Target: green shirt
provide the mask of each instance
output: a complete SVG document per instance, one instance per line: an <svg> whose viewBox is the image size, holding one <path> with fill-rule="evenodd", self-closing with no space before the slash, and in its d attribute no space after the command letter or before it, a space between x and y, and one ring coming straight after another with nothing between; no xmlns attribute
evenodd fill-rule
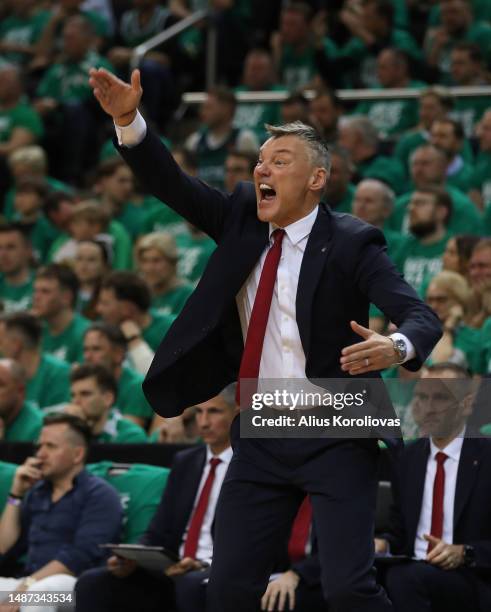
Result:
<svg viewBox="0 0 491 612"><path fill-rule="evenodd" d="M482 356L482 373L487 374L491 373L491 317L488 317L481 328L481 344L483 353Z"/></svg>
<svg viewBox="0 0 491 612"><path fill-rule="evenodd" d="M446 190L452 199L452 211L447 228L450 235L454 235L466 233L480 235L483 233L483 221L474 203L463 193L459 190L450 186L446 186ZM407 234L409 232L408 227L408 221L407 208L413 192L411 191L401 196L397 199L393 213L389 218L386 225L390 229Z"/></svg>
<svg viewBox="0 0 491 612"><path fill-rule="evenodd" d="M281 124L281 115L279 103L273 102L239 102L236 109L234 119L234 126L240 129L248 129L254 131L261 143L265 141L267 137L267 133L264 124L277 125ZM285 87L281 85L273 85L266 90L271 91L285 91ZM243 85L235 89L236 92L247 92L252 91L247 86Z"/></svg>
<svg viewBox="0 0 491 612"><path fill-rule="evenodd" d="M37 441L41 431L43 423L43 413L31 403L29 401L25 401L21 410L14 421L6 427L4 440L8 442L33 442Z"/></svg>
<svg viewBox="0 0 491 612"><path fill-rule="evenodd" d="M428 245L422 244L415 236L408 236L407 240L401 245L395 259L395 263L403 274L405 279L418 293L423 298L422 291L423 283L427 276L433 277L442 270L442 255L445 250L446 244L450 236L447 234L439 241L433 244Z"/></svg>
<svg viewBox="0 0 491 612"><path fill-rule="evenodd" d="M464 129L466 138L473 138L476 125L484 113L491 105L491 100L487 97L455 97L453 108L450 115L461 123Z"/></svg>
<svg viewBox="0 0 491 612"><path fill-rule="evenodd" d="M384 137L391 135L398 135L417 125L419 119L418 112L418 99L394 99L392 100L364 101L358 104L353 113L359 115L366 115L371 121L380 134ZM408 88L419 88L424 87L424 83L417 81L410 81ZM376 89L385 89L377 87Z"/></svg>
<svg viewBox="0 0 491 612"><path fill-rule="evenodd" d="M115 443L119 444L134 443L147 443L147 437L143 429L137 424L124 417L117 408L113 408L110 412L102 432L94 438L96 443Z"/></svg>
<svg viewBox="0 0 491 612"><path fill-rule="evenodd" d="M45 263L53 241L57 239L60 234L59 230L41 213L39 215L34 223L24 223L18 214L14 212L13 219L22 223L28 232L35 256L40 262Z"/></svg>
<svg viewBox="0 0 491 612"><path fill-rule="evenodd" d="M4 43L13 43L27 46L31 46L38 41L49 18L49 13L46 11L39 11L28 17L22 17L14 14L2 18L0 22L0 41ZM11 63L18 64L24 64L28 62L32 56L28 54L17 52L6 52L1 57Z"/></svg>
<svg viewBox="0 0 491 612"><path fill-rule="evenodd" d="M462 351L465 356L467 362L467 366L473 374L482 374L486 372L486 365L485 361L486 351L482 341L483 337L481 329L474 328L464 325L459 325L455 331L454 342L454 347Z"/></svg>
<svg viewBox="0 0 491 612"><path fill-rule="evenodd" d="M450 68L451 60L451 52L456 45L461 42L467 42L476 44L481 50L485 63L488 64L491 59L491 25L485 22L473 21L468 29L459 36L454 36L449 39L446 45L444 45L439 55L438 67L441 73L440 82L444 84L451 84ZM430 53L434 43L430 35L428 42L428 54Z"/></svg>
<svg viewBox="0 0 491 612"><path fill-rule="evenodd" d="M341 60L348 58L352 67L346 76L346 86L362 85L371 88L379 85L376 74L376 62L379 49L385 47L392 47L404 51L413 61L420 62L422 58L421 52L416 42L412 36L403 30L393 28L387 40L385 41L379 40L376 48L371 49L365 44L363 40L357 37L353 37L343 46L339 48L333 59Z"/></svg>
<svg viewBox="0 0 491 612"><path fill-rule="evenodd" d="M470 189L472 174L472 165L465 163L462 157L458 156L456 160L449 166L456 166L456 170L447 176L447 184L460 190L465 193Z"/></svg>
<svg viewBox="0 0 491 612"><path fill-rule="evenodd" d="M160 314L172 315L177 316L181 311L190 295L193 293L193 286L187 283L178 285L166 293L152 297L152 310Z"/></svg>
<svg viewBox="0 0 491 612"><path fill-rule="evenodd" d="M193 284L197 283L203 273L209 259L211 255L216 248L216 244L212 239L207 236L203 236L195 237L190 234L185 235L180 235L176 237L179 257L178 268L178 276L188 281Z"/></svg>
<svg viewBox="0 0 491 612"><path fill-rule="evenodd" d="M159 231L163 231L168 232L175 236L181 234L187 234L188 232L187 226L185 220L176 212L164 203L157 201L157 205L147 210L145 219L144 219L142 231L144 234Z"/></svg>
<svg viewBox="0 0 491 612"><path fill-rule="evenodd" d="M0 109L0 142L8 142L11 137L13 131L17 128L22 128L32 133L35 139L39 139L43 134L43 125L40 117L34 108L25 101L21 101L15 107L8 109Z"/></svg>
<svg viewBox="0 0 491 612"><path fill-rule="evenodd" d="M121 375L118 381L118 390L116 403L123 415L131 415L146 419L151 419L153 415L153 411L151 407L148 403L142 391L143 376L128 366L123 366Z"/></svg>
<svg viewBox="0 0 491 612"><path fill-rule="evenodd" d="M86 330L91 324L91 322L75 312L72 320L66 328L59 334L55 336L50 333L46 323L43 327L42 346L42 350L70 363L82 362L83 358L83 338Z"/></svg>
<svg viewBox="0 0 491 612"><path fill-rule="evenodd" d="M481 152L476 158L470 184L471 189L475 189L480 191L483 199L485 208L484 217L484 221L485 229L488 234L490 233L491 223L490 213L489 209L491 205L491 153Z"/></svg>
<svg viewBox="0 0 491 612"><path fill-rule="evenodd" d="M149 326L148 326L141 332L144 339L153 351L156 351L160 343L170 328L176 317L171 315L160 314L150 310L152 320Z"/></svg>
<svg viewBox="0 0 491 612"><path fill-rule="evenodd" d="M111 460L88 465L87 469L90 473L103 478L117 490L120 495L124 512L122 541L126 543L135 543L143 535L156 511L165 488L170 470L166 468L135 463L128 468L124 467L116 468Z"/></svg>
<svg viewBox="0 0 491 612"><path fill-rule="evenodd" d="M357 164L357 172L363 179L368 178L375 178L387 184L393 189L396 194L402 194L405 188L405 180L404 171L399 161L393 157L388 157L380 155L376 155Z"/></svg>
<svg viewBox="0 0 491 612"><path fill-rule="evenodd" d="M11 490L16 469L20 466L16 464L0 461L0 512L3 512L7 499L8 495Z"/></svg>
<svg viewBox="0 0 491 612"><path fill-rule="evenodd" d="M421 145L428 144L430 136L426 130L420 129L401 136L395 147L394 152L395 155L401 162L407 175L409 175L410 155ZM460 154L466 162L473 162L473 153L469 141L465 138Z"/></svg>
<svg viewBox="0 0 491 612"><path fill-rule="evenodd" d="M125 11L122 16L119 28L119 32L125 46L130 47L135 47L148 39L166 29L166 23L170 15L170 11L162 6L155 6L152 15L146 20L143 27L140 20L140 11L136 9Z"/></svg>
<svg viewBox="0 0 491 612"><path fill-rule="evenodd" d="M147 211L144 206L139 206L131 202L127 202L123 205L119 214L113 218L122 225L132 240L135 240L139 235L143 233L143 225L147 215Z"/></svg>
<svg viewBox="0 0 491 612"><path fill-rule="evenodd" d="M315 58L315 48L312 46L307 46L299 55L291 45L285 43L280 61L280 66L279 70L281 77L281 82L288 91L295 91L301 89L309 83L317 73L317 68Z"/></svg>
<svg viewBox="0 0 491 612"><path fill-rule="evenodd" d="M329 201L328 203L335 212L352 214L352 203L356 189L355 185L349 183L347 186L346 192L340 201L336 203Z"/></svg>
<svg viewBox="0 0 491 612"><path fill-rule="evenodd" d="M26 389L26 397L32 404L41 409L50 409L54 406L70 401L70 385L69 381L70 373L70 368L69 364L56 358L51 355L45 353L41 355L41 360L38 368L35 374L28 382Z"/></svg>
<svg viewBox="0 0 491 612"><path fill-rule="evenodd" d="M50 67L43 77L37 89L37 97L47 97L55 99L60 103L66 103L81 102L92 98L92 90L88 82L89 74L89 69L94 67L99 68L103 67L109 71L114 72L112 65L103 57L91 50L87 54L84 59L78 62L72 62L68 61L56 63Z"/></svg>
<svg viewBox="0 0 491 612"><path fill-rule="evenodd" d="M24 283L20 285L13 285L9 284L4 276L0 274L0 302L3 304L4 312L8 313L29 310L32 304L32 298L34 277L34 273L32 271L28 280Z"/></svg>

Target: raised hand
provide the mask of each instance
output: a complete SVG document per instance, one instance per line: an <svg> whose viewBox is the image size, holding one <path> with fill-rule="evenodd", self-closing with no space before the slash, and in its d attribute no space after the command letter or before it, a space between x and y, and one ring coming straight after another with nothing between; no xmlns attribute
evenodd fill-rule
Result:
<svg viewBox="0 0 491 612"><path fill-rule="evenodd" d="M134 118L142 96L142 90L139 70L134 70L131 76L131 84L126 83L105 69L103 68L92 68L89 72L90 76L89 83L93 89L93 93L105 112L111 116L117 124L122 126L130 124Z"/></svg>
<svg viewBox="0 0 491 612"><path fill-rule="evenodd" d="M362 337L363 341L354 344L347 347L343 348L340 360L342 370L347 371L353 375L357 375L372 371L376 371L387 368L397 362L398 356L395 350L391 339L362 326L355 321L351 321L351 326L352 330Z"/></svg>
<svg viewBox="0 0 491 612"><path fill-rule="evenodd" d="M34 457L28 457L24 463L16 469L11 491L16 495L22 496L38 481L42 478L42 473L40 468L41 460Z"/></svg>

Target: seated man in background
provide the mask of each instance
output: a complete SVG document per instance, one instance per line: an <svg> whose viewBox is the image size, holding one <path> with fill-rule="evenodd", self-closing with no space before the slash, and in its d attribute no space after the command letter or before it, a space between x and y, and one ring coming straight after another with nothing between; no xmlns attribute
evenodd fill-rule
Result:
<svg viewBox="0 0 491 612"><path fill-rule="evenodd" d="M70 363L81 361L83 349L82 343L85 330L89 325L89 321L77 313L75 309L79 286L78 278L69 266L61 264L51 264L38 270L34 284L33 304L32 313L40 319L43 327L42 344L42 350Z"/></svg>
<svg viewBox="0 0 491 612"><path fill-rule="evenodd" d="M88 424L95 442L104 443L145 443L147 439L145 432L139 425L125 418L114 404L117 393L117 383L111 372L102 365L86 364L75 366L70 376L72 404L66 407L64 411L78 416Z"/></svg>
<svg viewBox="0 0 491 612"><path fill-rule="evenodd" d="M452 363L442 363L426 368L416 386L413 413L422 435L428 436L407 446L400 459L396 483L399 498L394 508L391 531L386 537L375 542L377 552L401 553L417 559L389 567L386 578L387 590L396 612L460 612L466 609L478 612L485 612L491 608L491 582L489 576L491 548L491 525L489 519L491 508L491 440L472 438L467 422L472 410L473 395L469 376L466 370Z"/></svg>
<svg viewBox="0 0 491 612"><path fill-rule="evenodd" d="M140 543L151 546L162 546L178 555L181 560L167 570L165 574L151 574L137 567L137 563L114 556L109 558L107 567L90 570L79 579L76 586L77 612L105 612L112 610L133 612L139 606L147 612L161 612L174 604L179 612L199 612L205 610L205 598L204 581L208 578L213 549L212 528L217 500L223 480L232 456L229 435L230 426L236 414L235 397L233 387L227 387L220 395L196 407L196 420L200 435L206 445L179 452L175 457L167 485L156 513Z"/></svg>
<svg viewBox="0 0 491 612"><path fill-rule="evenodd" d="M3 319L4 332L0 335L0 350L4 357L15 360L23 367L26 377L26 399L31 402L38 408L45 410L66 402L69 398L69 381L70 367L67 363L41 350L42 325L34 315L24 312L7 314Z"/></svg>
<svg viewBox="0 0 491 612"><path fill-rule="evenodd" d="M119 540L122 522L122 507L117 493L109 484L85 471L85 462L90 439L90 433L85 423L72 415L53 415L45 418L36 455L28 458L16 471L10 494L0 520L0 554L5 554L16 544L16 552L27 551L25 564L20 578L0 578L0 592L14 591L20 594L26 591L65 591L68 602L77 576L86 569L103 562L104 554L98 543ZM55 612L57 606L42 607L45 612Z"/></svg>
<svg viewBox="0 0 491 612"><path fill-rule="evenodd" d="M110 371L117 383L117 393L115 401L119 409L124 416L144 428L154 414L143 394L142 388L143 376L129 365L126 361L127 357L131 360L131 351L127 351L128 343L123 333L119 327L102 322L97 322L87 329L84 338L84 361L89 364L102 365Z"/></svg>
<svg viewBox="0 0 491 612"><path fill-rule="evenodd" d="M0 225L0 293L5 313L30 309L32 298L34 272L32 265L33 254L32 247L28 231L21 224L11 224L7 225Z"/></svg>
<svg viewBox="0 0 491 612"><path fill-rule="evenodd" d="M9 442L24 442L37 440L42 426L43 417L42 412L26 399L26 376L23 367L13 360L4 358L0 362L0 439Z"/></svg>

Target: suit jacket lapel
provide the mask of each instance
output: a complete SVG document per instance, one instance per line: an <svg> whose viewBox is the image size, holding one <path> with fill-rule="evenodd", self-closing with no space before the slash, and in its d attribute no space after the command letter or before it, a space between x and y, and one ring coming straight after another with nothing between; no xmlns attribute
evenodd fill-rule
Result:
<svg viewBox="0 0 491 612"><path fill-rule="evenodd" d="M457 475L454 508L454 532L473 488L479 471L481 448L480 450L479 440L471 439L464 439L459 462Z"/></svg>
<svg viewBox="0 0 491 612"><path fill-rule="evenodd" d="M306 247L301 266L296 299L296 316L301 340L305 355L309 352L311 309L315 291L319 281L332 245L331 218L331 212L322 201L319 206L318 214L311 231Z"/></svg>

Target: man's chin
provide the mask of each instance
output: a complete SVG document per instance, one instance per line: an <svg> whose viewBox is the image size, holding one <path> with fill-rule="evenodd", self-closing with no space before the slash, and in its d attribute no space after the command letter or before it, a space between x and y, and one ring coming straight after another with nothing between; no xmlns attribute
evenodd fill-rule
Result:
<svg viewBox="0 0 491 612"><path fill-rule="evenodd" d="M259 220L263 222L274 222L276 215L276 208L267 204L259 203L257 207L257 215Z"/></svg>

